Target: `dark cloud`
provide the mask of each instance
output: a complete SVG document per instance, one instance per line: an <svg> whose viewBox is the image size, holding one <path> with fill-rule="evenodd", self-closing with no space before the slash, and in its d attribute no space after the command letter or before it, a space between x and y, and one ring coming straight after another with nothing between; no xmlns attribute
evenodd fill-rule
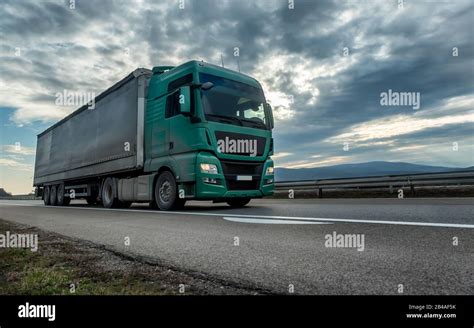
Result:
<svg viewBox="0 0 474 328"><path fill-rule="evenodd" d="M17 37L18 44L22 44L27 41L35 38L47 36L54 31L55 33L59 32L65 34L75 33L79 28L79 23L75 16L73 11L69 10L66 5L60 5L56 3L48 2L39 2L33 1L31 2L8 0L2 1L0 16L2 33L6 33L11 37Z"/></svg>

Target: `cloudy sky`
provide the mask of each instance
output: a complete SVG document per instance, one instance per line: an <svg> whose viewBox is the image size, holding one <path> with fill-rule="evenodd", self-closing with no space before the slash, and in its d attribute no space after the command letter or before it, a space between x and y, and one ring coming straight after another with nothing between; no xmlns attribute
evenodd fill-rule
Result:
<svg viewBox="0 0 474 328"><path fill-rule="evenodd" d="M57 106L55 94L65 89L80 92L100 92L136 68L178 64L194 59L221 65L221 57L226 67L240 70L260 80L267 98L275 110L276 124L274 132L277 166L296 168L383 160L460 167L474 166L474 6L471 0L394 1L261 0L200 0L134 1L84 0L48 1L2 0L0 13L0 186L13 193L31 192L36 140L36 134L72 111L73 107ZM420 96L420 106L381 106L381 95L389 90Z"/></svg>

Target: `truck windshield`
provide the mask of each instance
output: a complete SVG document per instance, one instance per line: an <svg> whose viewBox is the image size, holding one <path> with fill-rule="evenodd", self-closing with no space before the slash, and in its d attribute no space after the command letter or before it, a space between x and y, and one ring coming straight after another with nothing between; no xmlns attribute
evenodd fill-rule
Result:
<svg viewBox="0 0 474 328"><path fill-rule="evenodd" d="M206 120L263 129L268 129L268 120L264 108L265 101L262 89L250 85L208 74L200 73L200 83L212 82L214 86L208 90L201 90L201 98Z"/></svg>

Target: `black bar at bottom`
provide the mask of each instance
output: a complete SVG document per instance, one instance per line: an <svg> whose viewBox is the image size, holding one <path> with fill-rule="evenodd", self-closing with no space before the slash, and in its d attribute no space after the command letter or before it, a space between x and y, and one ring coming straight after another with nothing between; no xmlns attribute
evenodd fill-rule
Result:
<svg viewBox="0 0 474 328"><path fill-rule="evenodd" d="M234 296L56 296L0 296L0 328L37 326L52 327L91 326L98 322L122 326L128 323L133 327L140 323L144 326L162 326L166 323L189 324L216 322L223 326L241 324L247 327L249 323L277 324L281 326L283 322L290 322L292 327L321 325L327 327L343 324L358 325L368 325L410 327L474 327L473 313L474 305L473 296ZM40 309L31 305L54 305L54 321L48 319L48 311L43 308L44 317L32 318L29 314L41 313ZM19 317L21 308L24 317Z"/></svg>

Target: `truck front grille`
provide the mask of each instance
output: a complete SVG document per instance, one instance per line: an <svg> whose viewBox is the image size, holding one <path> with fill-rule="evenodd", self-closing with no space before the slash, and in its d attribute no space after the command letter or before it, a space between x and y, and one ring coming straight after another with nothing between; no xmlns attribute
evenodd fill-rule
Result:
<svg viewBox="0 0 474 328"><path fill-rule="evenodd" d="M225 175L262 175L263 163L259 163L230 161L221 161L221 165Z"/></svg>
<svg viewBox="0 0 474 328"><path fill-rule="evenodd" d="M262 174L263 167L263 163L242 162L234 161L221 161L221 164L225 178L228 190L258 190ZM238 175L252 176L252 181L238 181L237 178Z"/></svg>

